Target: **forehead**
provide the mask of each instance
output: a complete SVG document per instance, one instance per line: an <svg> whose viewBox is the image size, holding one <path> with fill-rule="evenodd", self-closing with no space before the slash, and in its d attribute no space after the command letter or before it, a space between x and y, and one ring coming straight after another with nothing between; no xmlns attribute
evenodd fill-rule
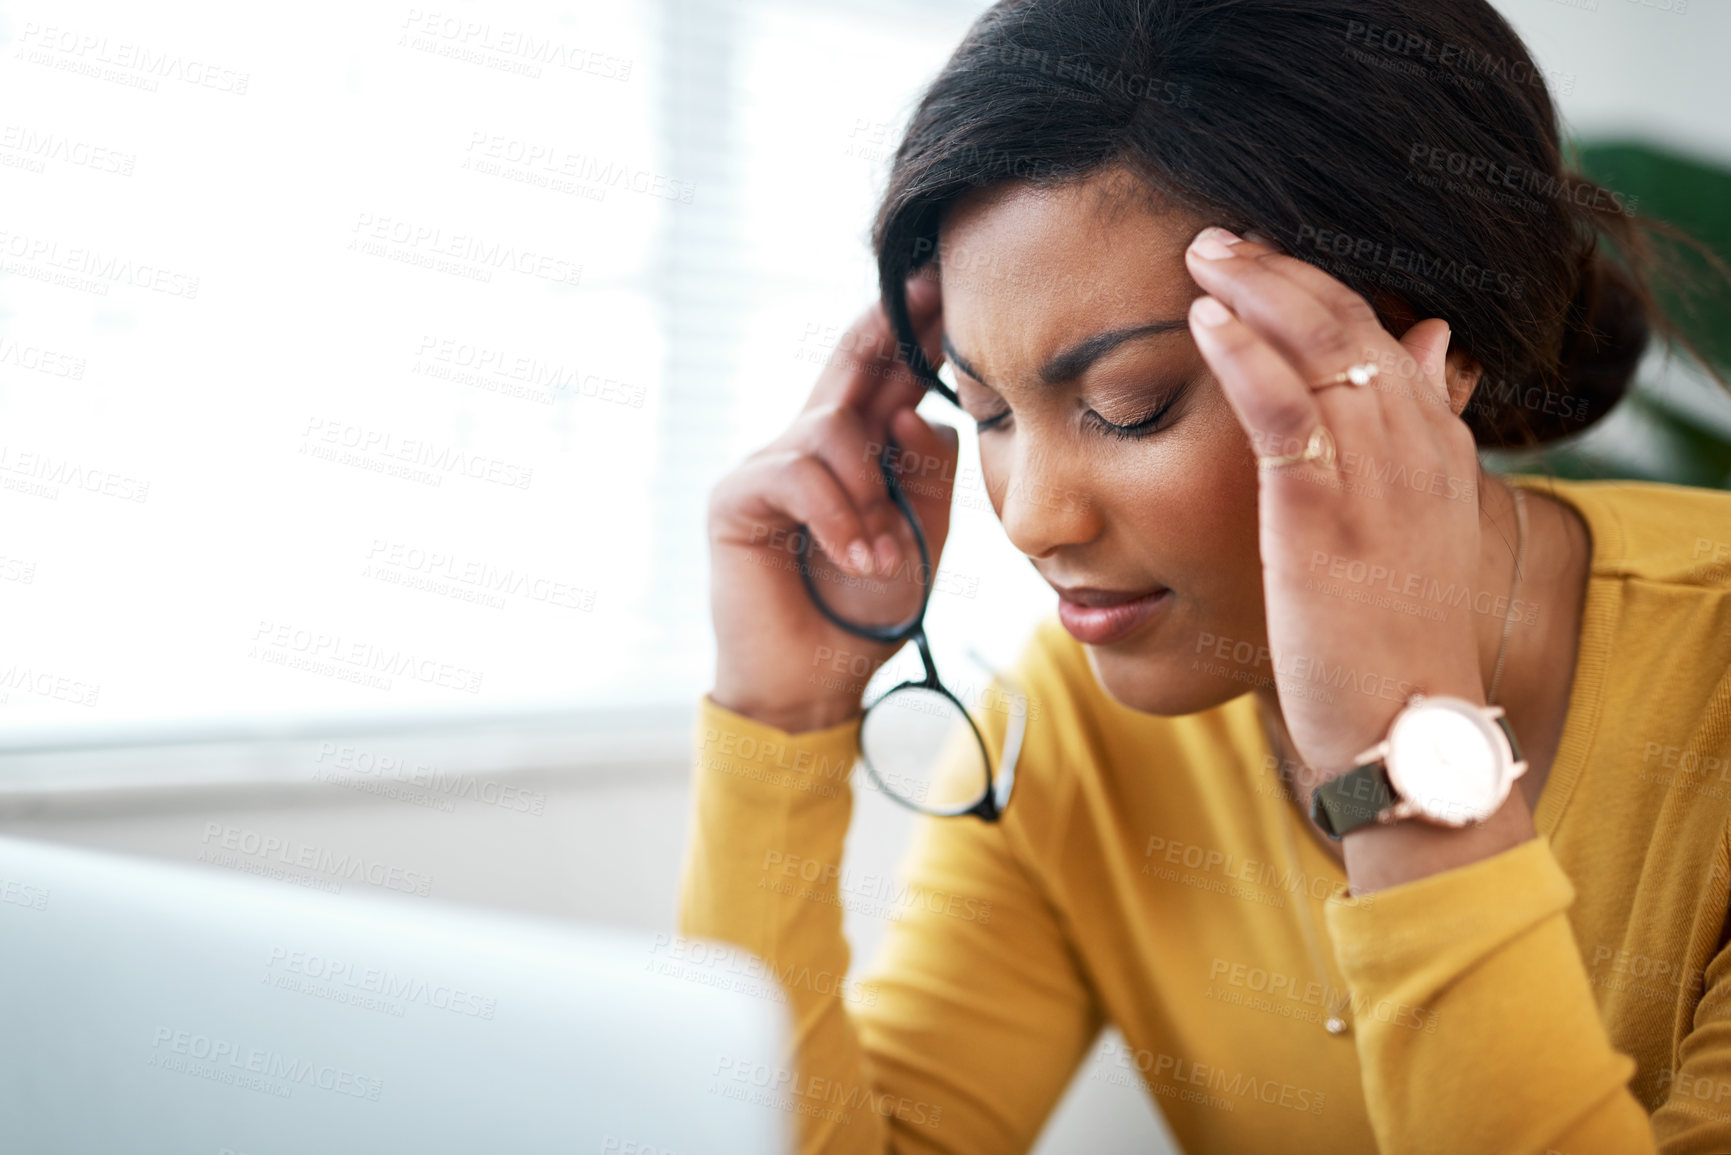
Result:
<svg viewBox="0 0 1731 1155"><path fill-rule="evenodd" d="M1194 214L1157 202L1121 170L1108 170L1083 182L1041 187L1023 183L1000 185L968 196L951 209L942 227L939 248L945 329L955 347L991 380L1027 379L1046 359L1074 342L1100 331L1184 316L1197 289L1186 271L1182 253L1204 222Z"/></svg>

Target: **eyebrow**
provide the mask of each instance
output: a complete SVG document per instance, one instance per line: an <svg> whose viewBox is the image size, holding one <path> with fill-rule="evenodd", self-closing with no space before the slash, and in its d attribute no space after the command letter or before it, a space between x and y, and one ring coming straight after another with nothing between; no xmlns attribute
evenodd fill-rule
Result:
<svg viewBox="0 0 1731 1155"><path fill-rule="evenodd" d="M1082 341L1051 358L1039 371L1038 376L1043 384L1055 385L1074 380L1102 357L1128 341L1188 329L1188 320L1160 320L1141 325L1102 332ZM989 384L955 348L945 331L941 336L941 345L946 356L958 369L984 384Z"/></svg>

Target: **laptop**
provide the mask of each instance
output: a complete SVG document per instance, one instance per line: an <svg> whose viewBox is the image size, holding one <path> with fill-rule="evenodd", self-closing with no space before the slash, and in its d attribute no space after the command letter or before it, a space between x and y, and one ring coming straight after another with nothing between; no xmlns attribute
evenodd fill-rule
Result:
<svg viewBox="0 0 1731 1155"><path fill-rule="evenodd" d="M788 1019L773 977L738 947L475 910L413 897L337 895L273 878L0 837L0 1148L23 1155L362 1155L507 1152L571 1155L761 1155L792 1150L796 1104L782 1089L798 1083L784 1069Z"/></svg>

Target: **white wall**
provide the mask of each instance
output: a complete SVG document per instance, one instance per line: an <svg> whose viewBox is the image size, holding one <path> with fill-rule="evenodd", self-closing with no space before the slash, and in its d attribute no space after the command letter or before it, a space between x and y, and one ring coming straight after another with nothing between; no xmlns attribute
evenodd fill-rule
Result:
<svg viewBox="0 0 1731 1155"><path fill-rule="evenodd" d="M1725 52L1731 44L1731 5L1721 0L1497 0L1496 6L1510 20L1547 73L1559 71L1574 78L1573 90L1557 99L1568 127L1581 136L1637 135L1722 164L1731 164L1731 96L1725 84Z"/></svg>

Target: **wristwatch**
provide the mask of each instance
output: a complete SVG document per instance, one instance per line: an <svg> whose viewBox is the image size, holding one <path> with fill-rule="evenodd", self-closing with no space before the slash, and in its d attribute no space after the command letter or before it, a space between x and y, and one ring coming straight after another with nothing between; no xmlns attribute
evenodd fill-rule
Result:
<svg viewBox="0 0 1731 1155"><path fill-rule="evenodd" d="M1502 706L1482 706L1455 696L1414 694L1394 719L1386 738L1357 756L1354 769L1319 786L1312 796L1311 819L1335 841L1359 827L1415 818L1437 825L1457 828L1484 821L1503 804L1514 782L1528 769Z"/></svg>

